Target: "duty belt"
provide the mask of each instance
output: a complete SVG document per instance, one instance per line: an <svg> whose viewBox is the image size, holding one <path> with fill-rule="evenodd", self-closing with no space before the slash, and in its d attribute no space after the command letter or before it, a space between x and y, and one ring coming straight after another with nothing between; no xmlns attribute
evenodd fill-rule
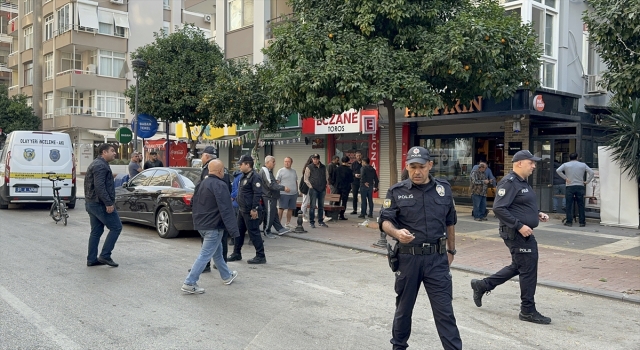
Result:
<svg viewBox="0 0 640 350"><path fill-rule="evenodd" d="M500 225L499 228L499 229L501 232L510 233L512 234L517 232L517 230L504 225Z"/></svg>
<svg viewBox="0 0 640 350"><path fill-rule="evenodd" d="M399 254L423 255L428 255L437 253L439 249L437 243L425 243L420 246L408 245L400 245Z"/></svg>

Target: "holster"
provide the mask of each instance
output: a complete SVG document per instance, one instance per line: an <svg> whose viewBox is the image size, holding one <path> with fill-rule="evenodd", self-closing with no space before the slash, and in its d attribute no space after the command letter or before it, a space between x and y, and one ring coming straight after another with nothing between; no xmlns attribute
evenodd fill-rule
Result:
<svg viewBox="0 0 640 350"><path fill-rule="evenodd" d="M388 257L388 262L392 272L396 272L398 270L399 266L399 261L398 257L399 251L399 244L396 242L392 248L391 244L387 243Z"/></svg>
<svg viewBox="0 0 640 350"><path fill-rule="evenodd" d="M501 225L499 229L500 236L502 239L509 240L515 240L517 230L504 226Z"/></svg>
<svg viewBox="0 0 640 350"><path fill-rule="evenodd" d="M447 253L446 242L447 237L445 236L443 237L441 237L438 242L439 246L439 254L445 254Z"/></svg>

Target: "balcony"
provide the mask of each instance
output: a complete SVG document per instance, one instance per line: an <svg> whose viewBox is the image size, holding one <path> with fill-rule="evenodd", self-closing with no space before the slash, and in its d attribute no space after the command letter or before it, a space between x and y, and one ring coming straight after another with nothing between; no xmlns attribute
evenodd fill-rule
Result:
<svg viewBox="0 0 640 350"><path fill-rule="evenodd" d="M95 116L95 113L88 108L78 107L66 107L62 108L57 108L53 114L54 115L45 115L45 119L43 119L43 130L47 131L67 129L74 127L93 129L110 129L111 125L110 124L111 118Z"/></svg>
<svg viewBox="0 0 640 350"><path fill-rule="evenodd" d="M127 52L127 35L123 36L100 34L94 29L82 27L76 25L72 26L71 25L60 30L57 30L53 33L56 38L55 45L55 49L65 52L72 52L75 44L76 53L90 50L100 49L121 52Z"/></svg>
<svg viewBox="0 0 640 350"><path fill-rule="evenodd" d="M6 30L7 35L16 36L17 36L19 31L18 24L17 19L18 21L18 17L15 17L8 22Z"/></svg>
<svg viewBox="0 0 640 350"><path fill-rule="evenodd" d="M287 22L293 20L294 13L290 13L290 14L283 15L266 21L266 38L264 39L272 39L273 37L273 30L274 28Z"/></svg>
<svg viewBox="0 0 640 350"><path fill-rule="evenodd" d="M19 59L18 61L19 56L17 51L10 53L7 58L7 67L10 68L17 68Z"/></svg>
<svg viewBox="0 0 640 350"><path fill-rule="evenodd" d="M15 86L10 86L8 89L8 96L11 97L19 94L19 86L17 85L13 85Z"/></svg>
<svg viewBox="0 0 640 350"><path fill-rule="evenodd" d="M79 92L99 89L109 91L125 91L127 87L125 78L116 78L100 76L91 71L86 71L77 69L73 69L57 73L55 79L56 90L68 92L72 92L74 89Z"/></svg>

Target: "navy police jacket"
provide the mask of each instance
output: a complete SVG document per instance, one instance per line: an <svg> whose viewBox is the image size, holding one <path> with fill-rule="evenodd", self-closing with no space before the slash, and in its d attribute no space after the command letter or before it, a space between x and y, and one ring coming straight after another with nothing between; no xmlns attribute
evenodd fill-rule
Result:
<svg viewBox="0 0 640 350"><path fill-rule="evenodd" d="M244 213L249 213L252 209L261 210L261 206L260 202L262 198L263 185L259 174L255 170L251 170L250 172L243 175L242 176L239 184L237 201L239 206L239 210Z"/></svg>
<svg viewBox="0 0 640 350"><path fill-rule="evenodd" d="M221 179L216 176L211 175L202 180L197 187L192 199L192 214L194 230L205 230L226 229L232 237L240 236L234 211L232 206L231 199L227 184Z"/></svg>
<svg viewBox="0 0 640 350"><path fill-rule="evenodd" d="M424 243L435 243L446 234L446 227L457 224L457 215L450 185L446 180L436 179L429 174L430 182L423 185L416 185L409 179L400 182L390 187L380 213L380 230L384 221L390 221L397 229L406 229L415 235L415 239L409 244L420 245Z"/></svg>
<svg viewBox="0 0 640 350"><path fill-rule="evenodd" d="M494 213L499 220L500 224L519 231L524 224L533 229L538 226L539 223L537 199L534 191L529 185L526 180L517 175L514 171L510 171L497 185L493 208Z"/></svg>

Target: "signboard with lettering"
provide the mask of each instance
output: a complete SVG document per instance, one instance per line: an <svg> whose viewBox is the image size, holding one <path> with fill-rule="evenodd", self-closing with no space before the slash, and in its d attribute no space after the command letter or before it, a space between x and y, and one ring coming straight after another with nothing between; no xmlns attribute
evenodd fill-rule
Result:
<svg viewBox="0 0 640 350"><path fill-rule="evenodd" d="M115 134L115 138L118 142L123 143L127 143L131 142L133 137L133 133L129 128L125 127L121 127L116 130Z"/></svg>
<svg viewBox="0 0 640 350"><path fill-rule="evenodd" d="M331 134L354 133L361 133L360 122L361 118L359 112L353 109L341 114L335 114L330 117L322 119L314 119L310 118L303 120L302 130L304 134Z"/></svg>
<svg viewBox="0 0 640 350"><path fill-rule="evenodd" d="M156 133L158 129L158 123L157 119L149 115L145 114L140 114L133 122L132 120L131 127L134 131L136 126L136 121L138 125L137 134L138 132L138 137L143 138L148 138L153 137Z"/></svg>
<svg viewBox="0 0 640 350"><path fill-rule="evenodd" d="M433 115L443 115L458 114L480 112L483 110L483 101L482 97L478 97L467 104L461 104L459 100L457 102L454 106L450 108L446 105L443 109L437 108L433 111ZM419 117L417 114L413 113L407 108L405 108L405 118Z"/></svg>
<svg viewBox="0 0 640 350"><path fill-rule="evenodd" d="M377 126L378 118L378 110L361 110L362 126L362 134L376 134L378 130Z"/></svg>
<svg viewBox="0 0 640 350"><path fill-rule="evenodd" d="M376 171L379 177L380 171L380 133L378 128L375 133L369 134L369 139L368 156L370 160L370 164ZM373 192L373 198L379 198L379 192Z"/></svg>
<svg viewBox="0 0 640 350"><path fill-rule="evenodd" d="M522 142L508 142L508 155L515 155L518 151L522 150Z"/></svg>

